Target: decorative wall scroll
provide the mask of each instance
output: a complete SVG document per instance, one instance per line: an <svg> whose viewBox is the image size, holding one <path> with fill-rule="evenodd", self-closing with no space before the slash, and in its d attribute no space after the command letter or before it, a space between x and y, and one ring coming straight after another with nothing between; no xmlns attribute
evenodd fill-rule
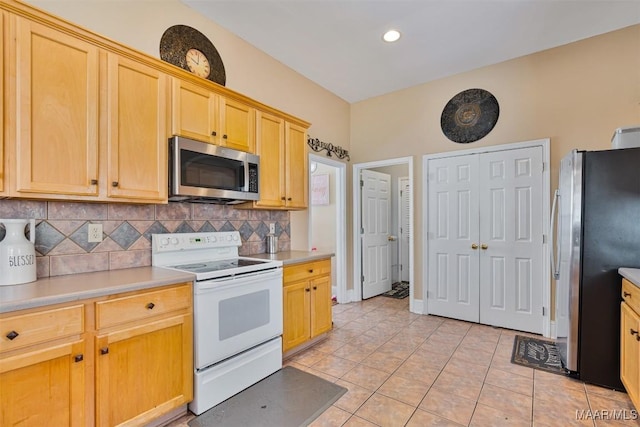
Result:
<svg viewBox="0 0 640 427"><path fill-rule="evenodd" d="M323 150L327 150L327 156L331 157L333 152L339 159L345 159L350 162L350 157L348 151L339 146L335 146L332 144L323 142L316 138L309 137L307 141L308 144L314 151L319 152Z"/></svg>

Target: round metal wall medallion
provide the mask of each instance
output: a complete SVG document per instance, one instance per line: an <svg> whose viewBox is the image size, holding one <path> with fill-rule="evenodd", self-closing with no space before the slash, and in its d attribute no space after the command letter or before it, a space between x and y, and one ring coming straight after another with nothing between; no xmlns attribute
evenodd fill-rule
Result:
<svg viewBox="0 0 640 427"><path fill-rule="evenodd" d="M226 82L226 76L222 59L213 44L206 36L194 28L184 25L175 25L165 30L160 41L160 58L165 61L191 72L199 76L224 86Z"/></svg>
<svg viewBox="0 0 640 427"><path fill-rule="evenodd" d="M495 97L488 91L481 89L468 89L457 94L447 103L443 110L441 117L441 128L446 137L452 141L459 143L468 143L476 141L487 135L493 128L498 120L499 112L499 106Z"/></svg>

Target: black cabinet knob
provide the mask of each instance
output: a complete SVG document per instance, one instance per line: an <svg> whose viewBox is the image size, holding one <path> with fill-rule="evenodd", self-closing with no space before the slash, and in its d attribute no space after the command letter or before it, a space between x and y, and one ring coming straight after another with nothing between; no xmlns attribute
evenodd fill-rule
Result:
<svg viewBox="0 0 640 427"><path fill-rule="evenodd" d="M83 355L81 354L74 356L74 361L77 363L82 361L83 359Z"/></svg>
<svg viewBox="0 0 640 427"><path fill-rule="evenodd" d="M217 136L217 132L216 131L212 131L211 134L213 136Z"/></svg>
<svg viewBox="0 0 640 427"><path fill-rule="evenodd" d="M100 349L100 353L101 355L105 355L109 353L109 348L107 347L105 347Z"/></svg>
<svg viewBox="0 0 640 427"><path fill-rule="evenodd" d="M12 340L19 336L19 332L18 334L17 332L13 330L7 334L6 337L10 340Z"/></svg>
<svg viewBox="0 0 640 427"><path fill-rule="evenodd" d="M146 307L146 308L150 310L154 308L155 306L155 304L151 302L147 304Z"/></svg>

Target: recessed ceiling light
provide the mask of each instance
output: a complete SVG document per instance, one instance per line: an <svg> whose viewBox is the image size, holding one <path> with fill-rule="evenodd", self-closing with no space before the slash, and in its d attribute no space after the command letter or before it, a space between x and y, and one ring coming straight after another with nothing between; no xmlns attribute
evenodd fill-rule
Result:
<svg viewBox="0 0 640 427"><path fill-rule="evenodd" d="M398 40L400 38L401 34L396 30L390 30L383 34L383 40L387 42L394 42Z"/></svg>

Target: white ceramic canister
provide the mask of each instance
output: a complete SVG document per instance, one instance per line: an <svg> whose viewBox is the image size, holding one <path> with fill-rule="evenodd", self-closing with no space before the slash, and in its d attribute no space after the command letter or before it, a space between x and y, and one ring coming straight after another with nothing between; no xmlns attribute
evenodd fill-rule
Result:
<svg viewBox="0 0 640 427"><path fill-rule="evenodd" d="M35 234L35 220L17 219L0 219L0 223L4 225L6 232L4 239L0 243L0 285L13 285L31 282L36 280ZM30 241L25 237L25 225L30 224Z"/></svg>

